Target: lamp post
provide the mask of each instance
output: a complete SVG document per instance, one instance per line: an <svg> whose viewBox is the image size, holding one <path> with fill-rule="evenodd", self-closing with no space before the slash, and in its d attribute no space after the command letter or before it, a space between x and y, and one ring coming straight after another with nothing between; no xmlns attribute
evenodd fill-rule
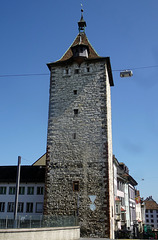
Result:
<svg viewBox="0 0 158 240"><path fill-rule="evenodd" d="M20 177L21 163L21 158L22 157L18 156L18 164L17 168L16 183L16 189L15 198L15 202L14 206L15 204L14 211L14 228L17 228L17 217L18 203L19 189Z"/></svg>

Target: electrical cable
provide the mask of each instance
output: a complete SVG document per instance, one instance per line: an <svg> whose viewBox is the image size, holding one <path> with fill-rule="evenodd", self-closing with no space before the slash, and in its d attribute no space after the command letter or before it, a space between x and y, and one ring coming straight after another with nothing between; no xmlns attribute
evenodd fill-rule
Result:
<svg viewBox="0 0 158 240"><path fill-rule="evenodd" d="M50 74L42 73L32 73L30 74L9 74L5 75L4 73L4 75L0 75L0 77L22 77L35 76L43 76L48 75Z"/></svg>
<svg viewBox="0 0 158 240"><path fill-rule="evenodd" d="M120 72L125 70L126 69L134 70L145 69L150 68L154 68L158 67L158 65L155 65L151 66L146 66L140 67L128 68L122 69L118 70L120 69L116 70L111 70L114 71L119 71Z"/></svg>
<svg viewBox="0 0 158 240"><path fill-rule="evenodd" d="M28 74L6 74L0 75L0 78L7 77L21 77L36 76L47 76L50 74L48 73L32 73ZM154 65L152 66L148 66L138 67L128 68L120 69L116 69L112 70L112 72L116 72L119 71L117 72L125 71L125 69L136 70L142 69L157 68L158 66L158 65Z"/></svg>

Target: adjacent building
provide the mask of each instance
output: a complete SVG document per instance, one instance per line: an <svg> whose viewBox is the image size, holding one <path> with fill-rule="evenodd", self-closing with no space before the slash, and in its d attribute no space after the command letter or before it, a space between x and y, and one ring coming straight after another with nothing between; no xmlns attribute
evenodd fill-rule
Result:
<svg viewBox="0 0 158 240"><path fill-rule="evenodd" d="M138 234L138 220L136 214L138 215L137 211L138 207L136 207L136 194L135 196L136 191L135 187L137 186L137 182L134 179L129 173L129 169L128 168L124 163L118 162L114 155L113 159L114 165L113 164L114 170L114 186L115 206L115 229L116 237L122 237L117 235L119 234L117 233L126 234L126 237L133 235L135 238ZM139 215L140 219L139 218L140 222L142 220L141 215Z"/></svg>
<svg viewBox="0 0 158 240"><path fill-rule="evenodd" d="M44 189L45 185L45 167L39 166L21 166L20 183L19 191L18 210L18 217L31 216L33 217L44 214L43 213ZM14 215L15 197L16 182L17 166L0 166L0 218L2 219L6 219L6 217L10 219L12 219Z"/></svg>
<svg viewBox="0 0 158 240"><path fill-rule="evenodd" d="M146 225L150 225L153 230L156 229L158 229L158 205L156 201L151 197L153 196L151 196L147 197L144 201L145 207L146 208L145 213L145 223Z"/></svg>

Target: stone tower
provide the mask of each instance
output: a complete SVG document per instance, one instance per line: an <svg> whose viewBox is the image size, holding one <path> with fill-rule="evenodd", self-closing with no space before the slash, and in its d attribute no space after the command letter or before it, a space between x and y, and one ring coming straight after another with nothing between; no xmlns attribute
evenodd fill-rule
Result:
<svg viewBox="0 0 158 240"><path fill-rule="evenodd" d="M47 64L50 71L49 117L48 121L46 183L44 210L44 214L53 215L70 215L75 214L78 216L81 229L81 236L114 238L113 224L114 220L113 166L112 159L112 141L111 118L111 103L110 86L114 85L109 57L100 57L92 47L85 33L86 23L83 18L83 10L81 10L81 18L78 23L79 29L79 33L73 43L60 60Z"/></svg>

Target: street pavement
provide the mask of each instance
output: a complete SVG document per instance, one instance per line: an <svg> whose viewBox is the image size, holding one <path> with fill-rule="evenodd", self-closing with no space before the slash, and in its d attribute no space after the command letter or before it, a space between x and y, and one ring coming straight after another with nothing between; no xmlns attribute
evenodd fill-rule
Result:
<svg viewBox="0 0 158 240"><path fill-rule="evenodd" d="M80 238L80 240L110 240L107 238Z"/></svg>

